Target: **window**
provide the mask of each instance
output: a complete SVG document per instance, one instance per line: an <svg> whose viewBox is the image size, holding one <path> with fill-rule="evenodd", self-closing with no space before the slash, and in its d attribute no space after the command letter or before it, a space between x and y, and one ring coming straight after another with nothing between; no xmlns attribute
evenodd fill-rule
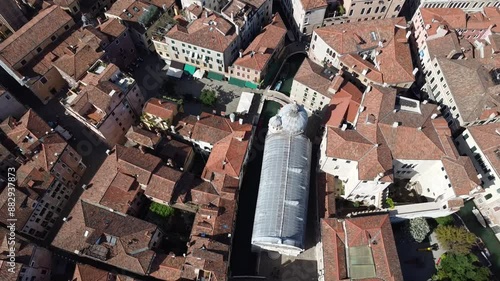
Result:
<svg viewBox="0 0 500 281"><path fill-rule="evenodd" d="M40 81L42 84L46 84L47 83L47 79L44 77L43 76L40 80Z"/></svg>
<svg viewBox="0 0 500 281"><path fill-rule="evenodd" d="M21 63L21 65L25 65L27 63L26 60L22 60Z"/></svg>
<svg viewBox="0 0 500 281"><path fill-rule="evenodd" d="M468 134L464 134L463 136L464 140L468 139L469 137L469 135Z"/></svg>
<svg viewBox="0 0 500 281"><path fill-rule="evenodd" d="M57 37L54 35L51 37L52 42L53 41L55 41Z"/></svg>
<svg viewBox="0 0 500 281"><path fill-rule="evenodd" d="M39 47L36 49L37 53L39 53L43 50L41 49L43 48Z"/></svg>

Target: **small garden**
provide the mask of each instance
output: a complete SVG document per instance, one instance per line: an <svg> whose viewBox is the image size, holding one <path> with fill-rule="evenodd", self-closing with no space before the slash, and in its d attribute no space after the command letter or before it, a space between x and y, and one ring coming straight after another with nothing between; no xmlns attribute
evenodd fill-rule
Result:
<svg viewBox="0 0 500 281"><path fill-rule="evenodd" d="M424 252L439 251L443 252L436 261L436 271L432 278L435 281L485 281L490 280L491 273L489 269L482 264L473 252L473 250L476 245L476 236L463 227L456 225L452 216L448 216L435 219L416 218L405 221L401 226L408 242L418 243L425 246L416 250ZM433 233L433 239L429 238ZM431 245L432 242L438 242ZM438 241L430 241L434 239Z"/></svg>
<svg viewBox="0 0 500 281"><path fill-rule="evenodd" d="M164 239L159 247L163 249L167 252L173 252L181 256L186 250L186 242L188 242L195 214L154 202L152 201L144 218L145 220L158 226L165 235Z"/></svg>

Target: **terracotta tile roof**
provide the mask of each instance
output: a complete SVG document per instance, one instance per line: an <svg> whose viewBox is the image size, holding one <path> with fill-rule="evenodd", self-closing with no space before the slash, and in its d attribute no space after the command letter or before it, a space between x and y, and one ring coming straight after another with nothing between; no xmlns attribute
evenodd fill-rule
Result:
<svg viewBox="0 0 500 281"><path fill-rule="evenodd" d="M395 90L375 86L365 95L363 103L365 110L361 112L356 125L356 130L342 130L338 128L327 127L327 156L335 158L358 161L358 176L360 180L372 180L376 177L382 175L381 181L392 181L392 159L423 160L441 160L452 182L452 186L457 196L467 194L478 186L478 180L470 159L458 155L450 131L444 118L440 116L432 120L432 114L438 114L436 106L431 104L421 104L417 105L419 112L409 111L404 109L394 110L401 97L396 97Z"/></svg>
<svg viewBox="0 0 500 281"><path fill-rule="evenodd" d="M151 270L151 276L155 277L162 280L173 281L180 280L183 267L185 262L185 258L181 256L176 256L172 254L167 255L165 254L157 254L153 262Z"/></svg>
<svg viewBox="0 0 500 281"><path fill-rule="evenodd" d="M440 68L455 102L459 113L464 122L473 122L482 116L484 111L493 109L497 112L500 112L500 97L496 94L500 89L500 85L495 85L492 77L490 71L496 68L500 62L500 58L484 60L477 59L457 60L453 60L437 57L437 61Z"/></svg>
<svg viewBox="0 0 500 281"><path fill-rule="evenodd" d="M237 37L234 26L229 22L223 18L212 13L207 17L204 16L192 22L187 28L176 25L167 33L166 37L207 49L223 53L235 41Z"/></svg>
<svg viewBox="0 0 500 281"><path fill-rule="evenodd" d="M354 22L328 26L314 30L318 36L322 38L328 46L343 56L339 59L350 68L355 65L354 69L361 73L364 69L368 68L369 70L366 76L370 79L378 83L398 84L415 81L412 73L413 69L409 46L406 39L406 22L404 18L398 18L384 19L369 21ZM376 59L381 67L378 68L372 63L362 58L358 53L367 50L376 50L380 52ZM378 40L373 40L374 33ZM379 46L381 40L383 47Z"/></svg>
<svg viewBox="0 0 500 281"><path fill-rule="evenodd" d="M311 59L305 58L300 67L294 77L294 80L304 85L321 94L331 98L333 94L328 91L331 83L332 77L334 73L330 74L324 74L323 72L324 68L322 66L315 64Z"/></svg>
<svg viewBox="0 0 500 281"><path fill-rule="evenodd" d="M29 53L34 51L41 43L51 39L49 38L58 30L68 24L71 26L70 22L74 20L63 10L57 6L53 5L42 11L12 35L0 44L0 59L6 62L8 65L13 66L25 58Z"/></svg>
<svg viewBox="0 0 500 281"><path fill-rule="evenodd" d="M187 7L187 10L194 15L199 18L202 15L203 9L204 8L194 3Z"/></svg>
<svg viewBox="0 0 500 281"><path fill-rule="evenodd" d="M90 84L83 87L77 97L71 102L70 106L77 112L82 116L87 115L89 106L90 104L94 108L99 109L100 113L98 118L93 118L100 122L107 112L109 114L111 110L109 109L112 103L112 98L110 95L111 91L115 91L115 94L119 94L122 93L120 87L113 83L109 81L103 81L94 86Z"/></svg>
<svg viewBox="0 0 500 281"><path fill-rule="evenodd" d="M100 204L107 207L124 214L128 213L131 204L134 199L141 190L138 183L134 177L120 173L116 173L115 177L107 189L99 203Z"/></svg>
<svg viewBox="0 0 500 281"><path fill-rule="evenodd" d="M108 36L112 39L118 38L119 37L126 31L126 27L122 24L120 23L119 19L113 18L107 20L97 27L100 31Z"/></svg>
<svg viewBox="0 0 500 281"><path fill-rule="evenodd" d="M191 115L183 113L179 113L174 120L173 124L174 124L176 132L182 136L186 138L191 138L194 127L197 122L197 120L196 116Z"/></svg>
<svg viewBox="0 0 500 281"><path fill-rule="evenodd" d="M244 134L251 131L253 125L249 124L240 124L237 122L231 122L228 118L203 112L200 116L200 120L196 122L193 129L191 137L193 140L202 141L213 144L232 134L236 135L237 134L242 133Z"/></svg>
<svg viewBox="0 0 500 281"><path fill-rule="evenodd" d="M66 7L66 8L71 6L76 2L78 1L76 0L53 0L54 4L58 5L62 7Z"/></svg>
<svg viewBox="0 0 500 281"><path fill-rule="evenodd" d="M424 25L430 25L430 29L427 29L427 34L430 36L436 34L437 29L441 25L445 25L451 29L466 29L467 25L467 21L465 12L461 9L457 8L421 8L420 10L422 17L424 21Z"/></svg>
<svg viewBox="0 0 500 281"><path fill-rule="evenodd" d="M464 206L464 199L460 198L453 198L455 199L448 200L448 208L458 208L458 209Z"/></svg>
<svg viewBox="0 0 500 281"><path fill-rule="evenodd" d="M127 139L135 143L146 147L153 148L159 143L161 139L161 135L156 135L158 134L143 129L137 126L131 126L129 130L127 132L125 136Z"/></svg>
<svg viewBox="0 0 500 281"><path fill-rule="evenodd" d="M157 150L158 152L158 156L164 160L168 161L168 159L172 159L175 167L184 167L192 154L193 156L194 150L192 144L188 143L181 142L174 139L169 139L160 143Z"/></svg>
<svg viewBox="0 0 500 281"><path fill-rule="evenodd" d="M18 184L16 188L25 194L33 200L37 200L42 198L47 190L54 181L55 178L48 172L40 168L36 168L29 164L27 165L22 165L16 172Z"/></svg>
<svg viewBox="0 0 500 281"><path fill-rule="evenodd" d="M138 22L144 11L148 9L150 5L146 3L140 1L132 0L118 0L112 5L106 13L120 18L125 21L132 22ZM130 18L127 14L133 15Z"/></svg>
<svg viewBox="0 0 500 281"><path fill-rule="evenodd" d="M57 159L62 153L67 146L66 142L58 133L50 133L51 129L47 124L40 116L30 109L23 116L18 122L8 122L13 119L6 119L2 124L2 129L10 141L12 148L17 147L22 149L23 153L28 156L36 154L39 157L34 157L31 159L33 162L33 167L42 168L47 171L51 169Z"/></svg>
<svg viewBox="0 0 500 281"><path fill-rule="evenodd" d="M165 120L173 120L178 111L178 104L168 101L156 98L150 98L146 103L143 110L143 113L147 113Z"/></svg>
<svg viewBox="0 0 500 281"><path fill-rule="evenodd" d="M175 0L141 0L142 2L155 5L156 6L163 9L163 7L168 8L169 8L175 4Z"/></svg>
<svg viewBox="0 0 500 281"><path fill-rule="evenodd" d="M145 191L145 195L153 197L166 202L170 202L176 185L181 179L182 173L172 168L166 166L162 166L154 172Z"/></svg>
<svg viewBox="0 0 500 281"><path fill-rule="evenodd" d="M244 52L242 57L237 59L233 64L259 71L263 71L266 67L270 59L273 55L276 49L285 36L287 31L279 14L277 14L271 23L264 27L263 31L258 35L257 35Z"/></svg>
<svg viewBox="0 0 500 281"><path fill-rule="evenodd" d="M321 219L321 238L323 246L323 259L325 274L325 281L343 280L347 279L347 270L345 246L345 233L342 224L335 219Z"/></svg>
<svg viewBox="0 0 500 281"><path fill-rule="evenodd" d="M76 265L72 280L75 281L107 281L112 279L116 277L115 275L110 272L100 269L91 266L86 264L82 264L78 263Z"/></svg>
<svg viewBox="0 0 500 281"><path fill-rule="evenodd" d="M69 54L64 55L54 62L54 66L66 74L72 77L73 79L78 80L82 77L93 64L104 55L104 51L101 50L89 45L85 45L76 47L75 53Z"/></svg>
<svg viewBox="0 0 500 281"><path fill-rule="evenodd" d="M157 157L147 153L143 153L138 149L125 147L118 145L115 148L115 155L116 155L118 171L128 175L135 176L138 182L144 185L147 185L153 172L160 164L162 160Z"/></svg>
<svg viewBox="0 0 500 281"><path fill-rule="evenodd" d="M185 199L190 199L189 201L195 204L200 205L207 205L212 204L217 206L218 204L219 195L212 183L199 179L194 179L190 188L190 195Z"/></svg>
<svg viewBox="0 0 500 281"><path fill-rule="evenodd" d="M327 1L323 0L301 0L302 6L305 11L308 11L321 8L325 8L328 4Z"/></svg>
<svg viewBox="0 0 500 281"><path fill-rule="evenodd" d="M71 219L64 224L53 241L52 245L70 252L77 250L83 255L90 257L91 251L99 249L103 250L103 244L107 245L107 257L102 261L121 268L140 274L148 274L149 268L154 258L154 252L148 248L153 234L158 228L154 225L131 216L122 215L97 206L80 199L76 204L70 214ZM113 241L102 242L104 235L112 236L116 238L116 242L113 246Z"/></svg>
<svg viewBox="0 0 500 281"><path fill-rule="evenodd" d="M37 201L32 199L22 192L16 188L15 193L15 207L16 229L22 229L28 221L34 209L33 207ZM8 203L9 193L7 188L4 188L0 195L0 221L6 225L8 225L8 219L12 218L8 216L9 212L8 210L9 208Z"/></svg>
<svg viewBox="0 0 500 281"><path fill-rule="evenodd" d="M208 159L203 172L202 177L208 180L212 177L212 173L225 174L235 178L239 178L244 163L243 163L249 144L248 140L238 140L230 135L216 143L213 148Z"/></svg>
<svg viewBox="0 0 500 281"><path fill-rule="evenodd" d="M403 280L400 264L390 222L389 216L386 214L352 218L346 219L342 222L336 219L321 219L321 233L323 245L323 257L325 269L325 281L337 281L350 279L347 270L349 260L347 249L364 246L368 247L373 257L375 269L375 276L362 280L392 280L394 281Z"/></svg>
<svg viewBox="0 0 500 281"><path fill-rule="evenodd" d="M362 92L355 86L351 82L346 82L332 98L328 107L325 118L327 126L339 127L344 120L352 124L354 122L358 112L362 98ZM341 77L340 75L335 77Z"/></svg>
<svg viewBox="0 0 500 281"><path fill-rule="evenodd" d="M494 170L496 174L500 174L500 136L498 132L500 132L500 123L490 123L490 124L468 127L467 129L468 131L475 141L478 147L483 153Z"/></svg>

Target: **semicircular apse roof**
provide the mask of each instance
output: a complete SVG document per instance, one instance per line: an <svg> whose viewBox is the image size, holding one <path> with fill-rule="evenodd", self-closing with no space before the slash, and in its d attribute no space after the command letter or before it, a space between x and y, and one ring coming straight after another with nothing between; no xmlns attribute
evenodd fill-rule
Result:
<svg viewBox="0 0 500 281"><path fill-rule="evenodd" d="M283 130L285 130L293 134L297 134L305 131L306 125L307 127L308 116L306 112L303 107L298 105L299 104L288 104L283 107L278 114L281 118Z"/></svg>

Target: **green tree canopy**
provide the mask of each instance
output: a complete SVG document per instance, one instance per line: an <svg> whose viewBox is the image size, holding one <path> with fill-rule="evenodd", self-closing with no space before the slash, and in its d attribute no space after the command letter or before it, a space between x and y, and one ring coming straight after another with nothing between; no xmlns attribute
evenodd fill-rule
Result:
<svg viewBox="0 0 500 281"><path fill-rule="evenodd" d="M448 251L452 253L459 254L465 254L469 253L472 247L476 240L476 236L468 231L462 227L458 227L447 225L439 225L435 231L437 238L442 247Z"/></svg>
<svg viewBox="0 0 500 281"><path fill-rule="evenodd" d="M451 215L443 217L435 218L436 222L440 225L450 225L454 224L454 220L452 216Z"/></svg>
<svg viewBox="0 0 500 281"><path fill-rule="evenodd" d="M217 99L216 93L214 90L204 89L201 92L200 98L201 102L207 106L213 106L215 103Z"/></svg>
<svg viewBox="0 0 500 281"><path fill-rule="evenodd" d="M418 217L420 218L414 218L409 220L407 224L409 233L414 240L419 243L423 242L426 238L429 233L430 233L430 229L429 224L428 224L426 219L422 217Z"/></svg>
<svg viewBox="0 0 500 281"><path fill-rule="evenodd" d="M486 281L490 280L490 272L488 268L483 266L479 263L478 259L475 255L471 254L465 254L465 255L449 253L442 256L440 264L437 273L433 276L433 280L452 281Z"/></svg>

